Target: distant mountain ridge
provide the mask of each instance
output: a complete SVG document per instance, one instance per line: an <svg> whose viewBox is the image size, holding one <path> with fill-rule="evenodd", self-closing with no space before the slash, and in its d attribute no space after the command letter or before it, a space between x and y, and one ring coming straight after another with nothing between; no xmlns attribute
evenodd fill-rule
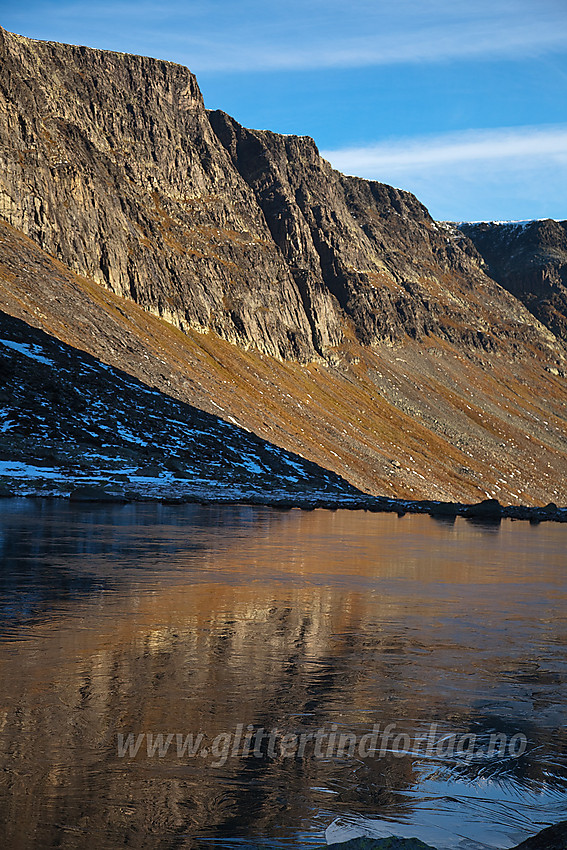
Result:
<svg viewBox="0 0 567 850"><path fill-rule="evenodd" d="M567 221L543 219L521 222L461 222L457 226L474 244L486 263L488 274L525 304L530 311L559 338L567 343Z"/></svg>

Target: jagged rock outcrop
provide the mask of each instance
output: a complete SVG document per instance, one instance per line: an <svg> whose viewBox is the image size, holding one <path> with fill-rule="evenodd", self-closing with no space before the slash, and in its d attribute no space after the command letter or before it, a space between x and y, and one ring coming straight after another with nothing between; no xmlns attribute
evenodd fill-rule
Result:
<svg viewBox="0 0 567 850"><path fill-rule="evenodd" d="M489 275L523 302L530 311L560 339L567 342L567 222L548 219L514 223L487 222L471 223L461 223L457 226L474 244L485 262Z"/></svg>
<svg viewBox="0 0 567 850"><path fill-rule="evenodd" d="M331 349L355 336L363 344L435 336L473 348L489 350L527 341L549 346L550 342L520 305L484 275L469 244L435 223L413 195L377 183L342 176L321 158L312 139L246 130L221 112L207 114L195 77L182 66L147 58L27 39L0 31L0 55L3 71L0 83L0 215L65 264L185 329L211 330L242 347L253 347L280 358L305 362L323 355L333 360Z"/></svg>
<svg viewBox="0 0 567 850"><path fill-rule="evenodd" d="M365 837L357 838L331 845L336 850L436 850L416 838L403 838L392 836L390 837L377 839ZM526 839L519 844L515 845L511 850L563 850L567 837L567 821L556 824L545 828L538 833Z"/></svg>

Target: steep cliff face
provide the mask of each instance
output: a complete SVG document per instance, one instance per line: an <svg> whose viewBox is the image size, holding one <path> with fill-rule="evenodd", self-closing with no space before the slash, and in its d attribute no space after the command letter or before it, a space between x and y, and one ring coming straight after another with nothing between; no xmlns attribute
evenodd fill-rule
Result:
<svg viewBox="0 0 567 850"><path fill-rule="evenodd" d="M481 350L515 346L519 337L534 336L533 321L518 304L483 274L469 241L437 225L414 196L377 183L346 177L332 170L309 138L246 130L221 112L207 114L194 76L184 67L157 60L31 40L0 31L0 57L3 71L0 86L0 216L74 270L133 300L183 329L213 330L229 341L284 359L306 362L322 356L333 362L341 355L332 350L355 337L364 344L434 336Z"/></svg>
<svg viewBox="0 0 567 850"><path fill-rule="evenodd" d="M567 342L567 221L555 221L550 219L523 223L500 223L496 222L462 223L457 226L473 243L486 263L488 273L504 287L523 302L532 313L560 339Z"/></svg>
<svg viewBox="0 0 567 850"><path fill-rule="evenodd" d="M241 179L212 132L194 75L181 66L149 59L51 43L40 43L0 31L0 138L0 215L75 270L84 273L184 328L210 329L243 346L252 344L273 355L304 360L313 356L310 329L295 282L273 241L249 187Z"/></svg>
<svg viewBox="0 0 567 850"><path fill-rule="evenodd" d="M435 223L423 205L411 194L383 184L342 175L321 158L312 139L306 137L282 136L270 132L245 129L221 110L210 113L211 125L241 175L253 190L275 241L288 263L304 299L304 303L318 346L339 343L340 312L353 322L357 338L365 344L411 337L417 339L433 334L479 346L491 345L479 318L469 307L475 289L483 292L483 300L517 314L517 308L482 274L477 254L467 241Z"/></svg>

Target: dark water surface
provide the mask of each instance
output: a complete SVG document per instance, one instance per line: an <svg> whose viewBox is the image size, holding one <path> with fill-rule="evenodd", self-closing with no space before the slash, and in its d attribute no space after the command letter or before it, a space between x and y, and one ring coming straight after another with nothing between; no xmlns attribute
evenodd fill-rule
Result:
<svg viewBox="0 0 567 850"><path fill-rule="evenodd" d="M211 848L263 842L283 846L341 840L357 835L416 835L439 847L508 847L549 824L567 818L567 527L554 524L444 522L425 516L379 515L345 511L283 512L243 506L75 506L57 501L1 500L0 511L0 848Z"/></svg>

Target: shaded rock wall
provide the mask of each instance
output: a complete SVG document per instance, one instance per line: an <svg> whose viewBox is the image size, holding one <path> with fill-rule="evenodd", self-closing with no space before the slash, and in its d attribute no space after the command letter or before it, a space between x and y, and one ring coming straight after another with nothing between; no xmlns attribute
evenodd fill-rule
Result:
<svg viewBox="0 0 567 850"><path fill-rule="evenodd" d="M487 222L458 224L459 228L473 242L486 264L488 273L504 287L523 302L532 313L560 339L567 342L567 221L548 220L523 223L505 223Z"/></svg>
<svg viewBox="0 0 567 850"><path fill-rule="evenodd" d="M411 194L383 184L342 175L321 158L312 139L245 129L222 111L210 112L211 124L239 172L254 191L273 238L286 259L299 286L318 344L339 342L336 306L353 321L357 337L364 343L399 339L406 335L417 339L434 332L448 334L447 317L474 326L473 317L460 309L451 293L469 293L475 282L486 283L475 252L462 240L455 240L434 222L423 205ZM439 300L440 290L447 290Z"/></svg>

